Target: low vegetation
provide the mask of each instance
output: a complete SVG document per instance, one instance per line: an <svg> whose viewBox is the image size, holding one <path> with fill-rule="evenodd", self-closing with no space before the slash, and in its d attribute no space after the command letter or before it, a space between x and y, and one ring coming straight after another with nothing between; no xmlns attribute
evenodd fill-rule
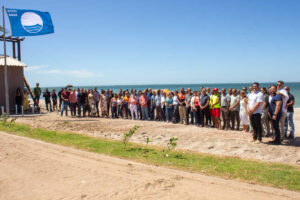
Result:
<svg viewBox="0 0 300 200"><path fill-rule="evenodd" d="M39 128L32 129L29 125L15 124L8 126L8 121L0 120L0 130L12 134L38 139L43 141L61 145L73 147L84 150L103 154L132 160L145 163L169 167L203 174L216 176L228 179L236 179L240 181L244 181L250 183L254 183L292 190L300 191L300 169L296 166L284 164L270 163L248 160L232 157L228 157L197 153L193 153L186 151L175 150L177 138L171 138L168 144L168 158L162 153L164 149L159 147L153 146L136 144L128 142L129 139L137 128L137 127L126 136L126 140L122 141L114 141L100 138L96 138L78 134L65 132L52 131ZM126 144L126 148L124 148L124 141Z"/></svg>

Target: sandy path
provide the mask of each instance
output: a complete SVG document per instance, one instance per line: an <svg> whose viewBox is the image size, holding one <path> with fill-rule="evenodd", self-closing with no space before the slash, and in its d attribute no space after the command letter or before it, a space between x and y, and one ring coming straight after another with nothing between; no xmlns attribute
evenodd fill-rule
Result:
<svg viewBox="0 0 300 200"><path fill-rule="evenodd" d="M266 161L286 163L300 166L300 109L296 107L294 118L296 129L296 139L294 143L277 146L265 144L255 144L248 142L252 137L250 133L245 133L241 131L221 131L210 128L201 128L190 125L173 124L169 123L152 121L142 121L118 119L88 118L79 118L61 117L56 113L52 113L42 116L34 117L18 118L16 122L29 124L34 127L41 127L54 130L67 131L72 131L78 133L100 137L104 137L119 140L123 139L123 133L127 131L135 125L139 125L140 129L132 136L131 141L145 144L146 137L149 137L152 145L166 146L168 139L174 136L179 136L178 148L183 149L187 149L192 151L216 154L220 155L235 156L248 159L256 159ZM266 143L271 139L265 138L262 140Z"/></svg>
<svg viewBox="0 0 300 200"><path fill-rule="evenodd" d="M57 199L61 200L70 199L185 199L253 199L257 200L262 199L300 199L300 193L243 183L174 170L141 164L129 161L51 144L46 143L31 139L7 134L0 132L0 200L29 200Z"/></svg>

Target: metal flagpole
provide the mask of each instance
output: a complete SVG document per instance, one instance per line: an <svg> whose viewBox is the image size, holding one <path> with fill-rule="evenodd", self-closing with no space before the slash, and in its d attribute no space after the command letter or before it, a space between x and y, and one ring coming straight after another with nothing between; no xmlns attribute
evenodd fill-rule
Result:
<svg viewBox="0 0 300 200"><path fill-rule="evenodd" d="M6 38L5 31L6 33L5 24L4 7L5 6L2 6L3 20L3 30L4 28L3 32L4 36L3 42L4 40L4 73L5 89L6 105L6 112L8 116L9 114L9 95L8 86L7 71L7 67L6 50Z"/></svg>

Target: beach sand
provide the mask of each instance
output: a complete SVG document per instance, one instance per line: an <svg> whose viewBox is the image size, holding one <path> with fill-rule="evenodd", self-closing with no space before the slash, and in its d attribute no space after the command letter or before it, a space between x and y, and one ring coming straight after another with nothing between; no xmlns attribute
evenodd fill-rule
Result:
<svg viewBox="0 0 300 200"><path fill-rule="evenodd" d="M88 200L103 199L107 200L134 199L149 199L158 200L167 199L182 200L186 199L225 200L241 200L239 199L258 200L269 199L276 200L291 199L295 200L300 199L300 193L252 184L212 177L165 168L142 164L89 152L82 151L57 145L51 144L28 138L8 134L0 132L0 200L42 200L46 199L57 200Z"/></svg>
<svg viewBox="0 0 300 200"><path fill-rule="evenodd" d="M130 161L47 143L32 139L8 134L0 132L0 200L19 200L28 199L32 200L51 199L65 200L70 199L159 199L204 199L208 200L221 199L253 199L257 200L264 199L300 199L300 193L290 191L229 180L155 166L138 163ZM285 163L300 166L299 136L300 124L300 111L298 107L295 111L296 136L298 141L289 145L274 146L266 144L255 144L248 142L252 135L239 131L221 131L210 128L200 128L190 125L173 124L162 122L96 118L80 118L62 117L56 112L36 116L16 118L17 123L29 124L30 126L62 131L68 131L98 137L102 137L121 141L124 132L126 132L135 125L141 126L129 141L144 144L147 137L151 140L150 144L165 147L169 138L175 136L179 138L177 148L197 152L238 157L263 161ZM264 142L268 141L268 138L264 138Z"/></svg>
<svg viewBox="0 0 300 200"><path fill-rule="evenodd" d="M263 144L254 144L248 141L252 138L251 133L247 133L240 131L222 131L211 128L201 128L190 125L175 124L162 122L118 119L92 118L80 118L62 117L56 112L50 113L35 117L25 117L17 119L17 123L21 123L28 124L33 127L40 127L54 130L65 131L69 131L97 137L103 137L111 139L120 140L123 138L123 134L135 125L139 125L140 127L130 140L132 142L144 144L148 136L150 140L150 145L166 146L168 139L174 136L178 136L178 144L177 149L182 149L197 152L229 156L233 156L247 159L251 159L274 162L286 163L300 166L300 108L295 109L294 119L296 132L295 133L296 138L294 142L279 146L266 144L271 138L263 138Z"/></svg>

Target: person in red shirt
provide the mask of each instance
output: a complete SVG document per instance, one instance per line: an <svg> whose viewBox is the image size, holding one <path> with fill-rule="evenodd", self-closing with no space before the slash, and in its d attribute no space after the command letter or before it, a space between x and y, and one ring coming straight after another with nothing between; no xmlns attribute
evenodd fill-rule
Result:
<svg viewBox="0 0 300 200"><path fill-rule="evenodd" d="M148 98L146 94L146 92L143 92L141 96L139 98L139 102L141 107L142 113L142 119L144 120L148 120Z"/></svg>
<svg viewBox="0 0 300 200"><path fill-rule="evenodd" d="M66 89L64 89L61 93L61 98L63 102L63 109L61 111L61 116L63 116L63 113L65 109L65 113L66 117L68 115L69 99L70 92Z"/></svg>

